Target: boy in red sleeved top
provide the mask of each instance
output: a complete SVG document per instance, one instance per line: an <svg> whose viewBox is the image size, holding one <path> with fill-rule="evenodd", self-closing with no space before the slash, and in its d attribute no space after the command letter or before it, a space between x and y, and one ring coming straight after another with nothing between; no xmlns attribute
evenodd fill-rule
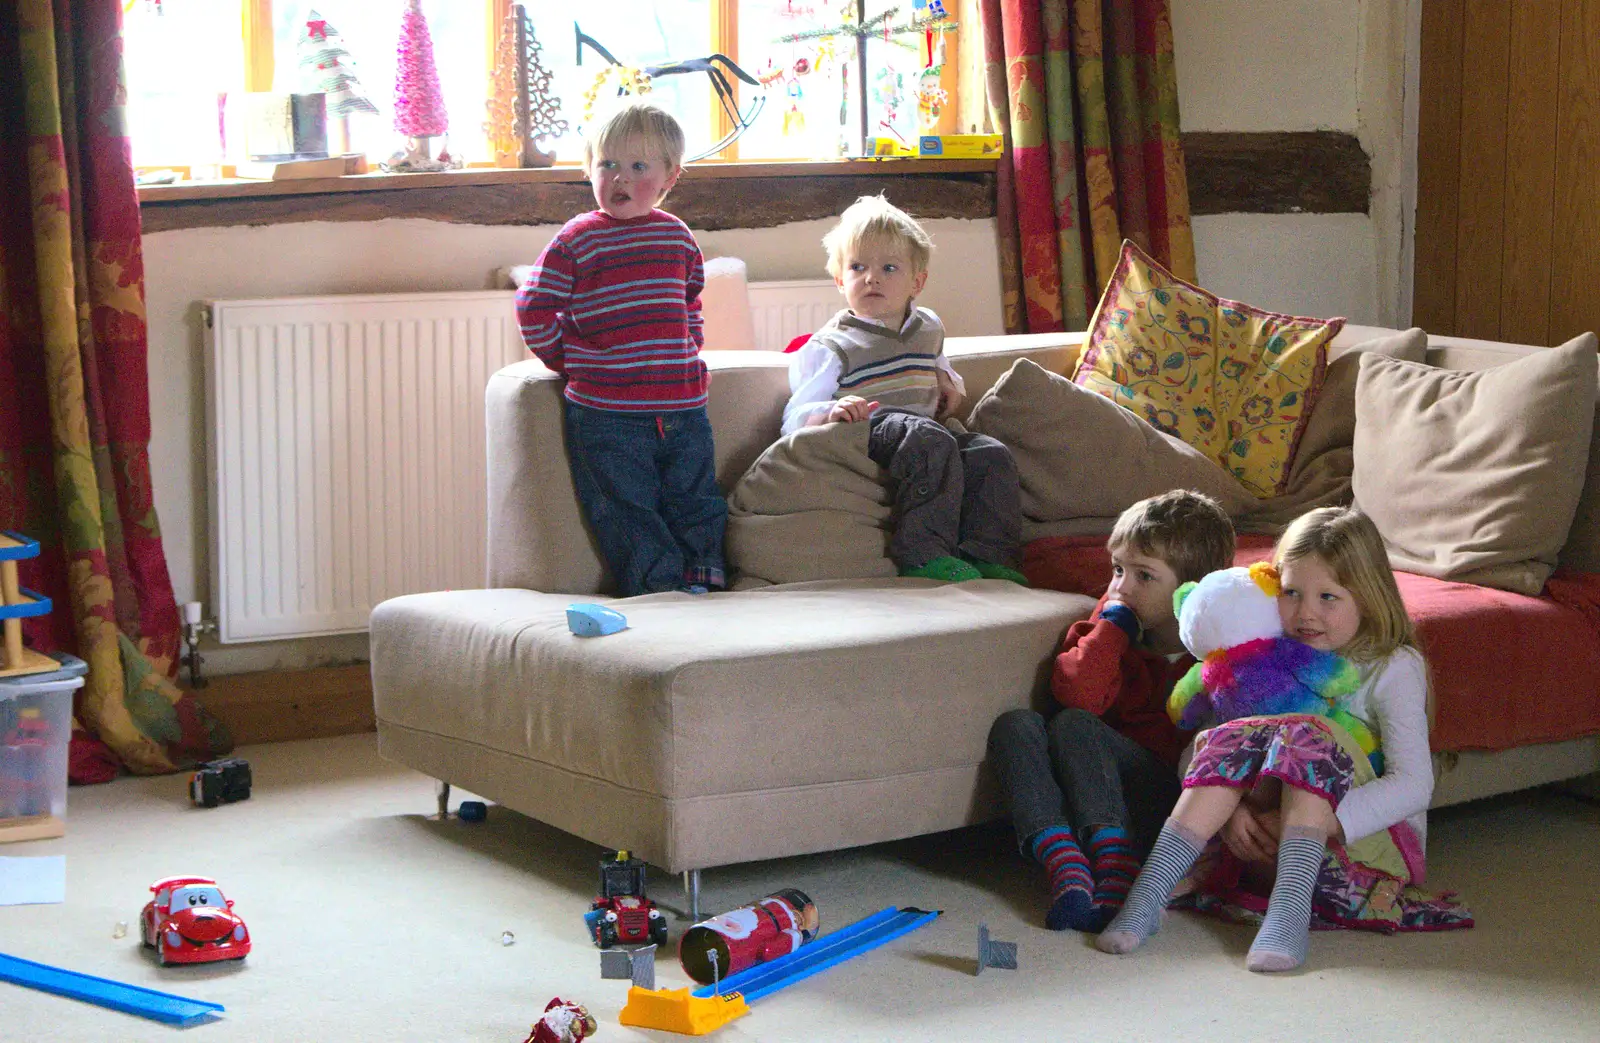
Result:
<svg viewBox="0 0 1600 1043"><path fill-rule="evenodd" d="M989 735L989 756L1012 816L1020 849L1047 868L1052 900L1045 924L1050 928L1098 932L1115 915L1180 792L1176 762L1191 736L1171 723L1165 705L1172 688L1193 663L1179 641L1172 594L1180 584L1232 564L1235 534L1227 514L1214 499L1192 491L1178 490L1135 503L1121 514L1108 540L1113 576L1095 615L1070 627L1055 664L1051 689L1060 706L1049 719L1032 710L1011 710L996 720Z"/></svg>
<svg viewBox="0 0 1600 1043"><path fill-rule="evenodd" d="M712 431L706 408L709 373L699 354L704 340L700 297L704 281L702 253L686 224L658 207L680 176L686 139L672 115L651 104L625 105L591 131L585 146L587 171L598 208L570 220L548 244L516 299L524 343L547 367L565 377L565 441L575 492L595 540L622 597L678 589L700 594L725 587L724 540L727 506L715 479Z"/></svg>

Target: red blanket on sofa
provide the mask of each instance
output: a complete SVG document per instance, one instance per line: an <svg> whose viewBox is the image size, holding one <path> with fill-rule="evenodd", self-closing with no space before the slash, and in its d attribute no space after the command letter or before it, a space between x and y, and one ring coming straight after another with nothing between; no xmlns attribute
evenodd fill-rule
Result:
<svg viewBox="0 0 1600 1043"><path fill-rule="evenodd" d="M1434 750L1495 750L1576 738L1600 732L1600 575L1558 571L1538 598L1397 571L1396 580L1431 668L1437 706L1431 739ZM1100 596L1107 586L1111 562L1102 537L1043 538L1026 545L1022 570L1036 587ZM1267 536L1241 535L1234 563L1244 565L1269 557L1273 540Z"/></svg>

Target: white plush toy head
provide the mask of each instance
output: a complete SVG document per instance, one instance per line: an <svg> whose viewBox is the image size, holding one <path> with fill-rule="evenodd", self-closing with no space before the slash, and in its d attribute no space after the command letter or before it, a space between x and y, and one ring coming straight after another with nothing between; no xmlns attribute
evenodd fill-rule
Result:
<svg viewBox="0 0 1600 1043"><path fill-rule="evenodd" d="M1174 610L1178 620L1180 642L1197 659L1203 659L1209 653L1259 639L1282 637L1284 632L1278 612L1277 599L1280 587L1277 570L1267 562L1260 562L1247 567L1233 567L1211 572L1198 581L1182 584L1174 594Z"/></svg>

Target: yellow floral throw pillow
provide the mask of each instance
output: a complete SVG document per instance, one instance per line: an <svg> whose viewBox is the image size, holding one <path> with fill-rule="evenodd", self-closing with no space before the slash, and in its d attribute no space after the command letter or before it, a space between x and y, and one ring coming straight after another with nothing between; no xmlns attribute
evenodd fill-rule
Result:
<svg viewBox="0 0 1600 1043"><path fill-rule="evenodd" d="M1221 298L1176 277L1132 243L1125 240L1119 262L1097 307L1073 382L1101 394L1208 455L1259 498L1269 498L1283 491L1297 444L1324 377L1327 345L1344 325L1344 318L1323 320L1282 315Z"/></svg>

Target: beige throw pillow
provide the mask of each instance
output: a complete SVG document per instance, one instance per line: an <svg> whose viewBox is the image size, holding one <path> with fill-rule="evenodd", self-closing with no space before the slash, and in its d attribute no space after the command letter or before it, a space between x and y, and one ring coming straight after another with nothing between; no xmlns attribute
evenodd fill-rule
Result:
<svg viewBox="0 0 1600 1043"><path fill-rule="evenodd" d="M1242 485L1202 452L1178 438L1162 432L1109 399L1022 358L978 402L966 423L971 430L996 438L1009 447L1018 465L1023 515L1028 523L1059 529L1058 523L1076 519L1105 519L1096 531L1107 531L1119 512L1140 499L1176 488L1192 488L1217 498L1231 516L1242 514L1257 503Z"/></svg>
<svg viewBox="0 0 1600 1043"><path fill-rule="evenodd" d="M1585 482L1566 542L1557 558L1561 567L1579 572L1600 573L1600 408L1595 414L1595 434L1591 436Z"/></svg>
<svg viewBox="0 0 1600 1043"><path fill-rule="evenodd" d="M1371 516L1386 540L1393 568L1534 595L1540 592L1569 533L1584 480L1595 414L1597 338L1588 333L1567 344L1476 373L1445 370L1363 353L1357 382L1353 488L1355 502Z"/></svg>
<svg viewBox="0 0 1600 1043"><path fill-rule="evenodd" d="M730 495L725 547L729 564L739 573L739 586L831 579L892 577L898 573L887 552L893 502L884 473L867 455L868 424L838 423L800 429L770 446L741 478Z"/></svg>
<svg viewBox="0 0 1600 1043"><path fill-rule="evenodd" d="M1366 352L1417 363L1425 362L1428 342L1426 333L1418 327L1345 347L1330 347L1324 381L1300 439L1282 494L1263 501L1241 523L1246 530L1276 532L1307 510L1320 506L1349 504L1352 498L1353 445L1355 426L1355 393L1361 355Z"/></svg>

